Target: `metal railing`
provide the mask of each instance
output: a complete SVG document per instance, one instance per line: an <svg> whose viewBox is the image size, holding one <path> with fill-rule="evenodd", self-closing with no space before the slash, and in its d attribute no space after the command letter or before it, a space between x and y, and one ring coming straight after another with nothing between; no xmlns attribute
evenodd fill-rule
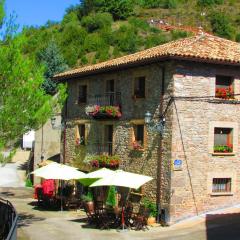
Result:
<svg viewBox="0 0 240 240"><path fill-rule="evenodd" d="M120 106L121 104L121 93L119 92L108 92L102 95L89 96L88 99L88 103L86 104L91 105L108 106Z"/></svg>
<svg viewBox="0 0 240 240"><path fill-rule="evenodd" d="M12 204L8 201L1 198L0 199L0 239L3 240L16 240L17 238L17 224L18 216L16 211Z"/></svg>
<svg viewBox="0 0 240 240"><path fill-rule="evenodd" d="M109 156L113 155L113 144L112 142L108 142L106 143L101 144L99 143L94 143L90 145L91 150L94 154L99 155L109 155Z"/></svg>

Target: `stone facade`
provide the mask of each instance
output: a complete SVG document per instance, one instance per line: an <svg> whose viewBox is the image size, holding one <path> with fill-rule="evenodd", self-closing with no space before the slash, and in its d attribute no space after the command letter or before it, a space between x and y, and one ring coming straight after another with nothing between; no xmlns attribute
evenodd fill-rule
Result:
<svg viewBox="0 0 240 240"><path fill-rule="evenodd" d="M91 75L67 80L69 95L66 107L66 138L65 161L85 169L83 162L88 154L94 154L93 142L102 142L104 133L104 126L113 124L113 152L121 158L121 169L151 176L155 179L144 186L144 195L156 201L157 185L157 170L160 174L159 188L160 207L170 214L169 222L175 222L181 219L214 209L240 202L238 186L240 170L238 164L239 151L238 146L234 146L235 152L230 156L218 156L213 154L211 144L213 137L211 127L214 122L233 123L236 142L237 144L240 133L236 133L239 123L238 113L240 105L208 97L215 95L215 75L227 75L234 76L234 83L235 93L239 93L240 70L230 66L222 66L180 61L167 61L147 65L122 69L117 71ZM122 108L122 117L117 120L95 120L85 114L85 105L78 103L78 93L79 85L83 84L87 85L88 96L104 94L106 80L115 79L115 92L121 92ZM151 132L145 125L145 132L144 149L138 157L132 155L132 133L134 124L144 123L144 114L149 110L157 120L160 103L165 114L166 120L165 129L162 140L162 149L159 149L160 141L160 134ZM212 178L217 176L232 178L232 194L217 196L211 193ZM146 96L143 100L133 98L134 78L144 76L146 80L145 88ZM76 128L77 124L84 124L87 137L86 144L83 150L76 146ZM182 171L174 171L172 163L176 158L183 161ZM189 99L170 98L174 97L206 97L206 99L196 98L196 102ZM161 103L162 81L164 74L164 92L163 101ZM158 169L158 163L162 151L162 160Z"/></svg>

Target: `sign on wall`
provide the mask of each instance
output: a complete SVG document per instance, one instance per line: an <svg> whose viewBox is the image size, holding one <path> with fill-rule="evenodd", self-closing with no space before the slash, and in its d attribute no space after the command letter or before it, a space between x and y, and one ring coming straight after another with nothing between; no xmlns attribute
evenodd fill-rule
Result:
<svg viewBox="0 0 240 240"><path fill-rule="evenodd" d="M181 171L182 169L182 167L183 161L179 159L177 159L173 161L173 170L176 171Z"/></svg>

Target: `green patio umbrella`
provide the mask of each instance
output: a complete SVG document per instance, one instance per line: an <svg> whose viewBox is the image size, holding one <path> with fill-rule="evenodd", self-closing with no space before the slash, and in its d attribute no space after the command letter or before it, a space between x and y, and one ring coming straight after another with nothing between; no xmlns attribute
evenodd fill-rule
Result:
<svg viewBox="0 0 240 240"><path fill-rule="evenodd" d="M102 178L109 177L115 172L111 170L106 168L101 168L101 169L91 172L87 174L86 174L84 178L79 179L79 182L85 186L89 186L98 180Z"/></svg>

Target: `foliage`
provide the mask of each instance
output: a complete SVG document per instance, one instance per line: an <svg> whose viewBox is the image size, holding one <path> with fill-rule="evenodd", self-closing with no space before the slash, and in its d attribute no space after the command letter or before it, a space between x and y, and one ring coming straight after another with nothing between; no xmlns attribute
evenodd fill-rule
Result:
<svg viewBox="0 0 240 240"><path fill-rule="evenodd" d="M87 195L82 195L81 197L83 201L88 202L92 202L93 200L93 195L91 190L89 188L88 191Z"/></svg>
<svg viewBox="0 0 240 240"><path fill-rule="evenodd" d="M96 105L92 106L87 106L85 110L87 115L94 116L96 116L100 114L106 114L111 117L117 117L117 118L121 117L121 115L120 108L117 106L103 106Z"/></svg>
<svg viewBox="0 0 240 240"><path fill-rule="evenodd" d="M143 204L146 208L150 210L150 216L155 217L157 216L157 209L156 204L150 201L149 199L145 198L143 200Z"/></svg>
<svg viewBox="0 0 240 240"><path fill-rule="evenodd" d="M91 14L82 18L81 22L82 26L86 28L89 33L93 32L99 29L106 28L107 28L110 26L111 26L113 19L112 20L112 15L108 13L97 13L95 14Z"/></svg>
<svg viewBox="0 0 240 240"><path fill-rule="evenodd" d="M115 207L117 205L116 196L116 190L115 186L110 186L109 189L107 198L106 203L108 206Z"/></svg>
<svg viewBox="0 0 240 240"><path fill-rule="evenodd" d="M83 0L81 4L82 5L83 13L86 15L92 12L107 12L111 14L115 20L118 19L125 19L130 16L134 14L134 2L130 0Z"/></svg>
<svg viewBox="0 0 240 240"><path fill-rule="evenodd" d="M53 95L57 92L57 82L52 79L55 74L60 73L68 69L68 67L65 62L62 55L61 54L59 49L54 41L51 41L48 46L40 55L40 61L44 64L45 68L45 72L44 74L45 80L43 83L43 88L46 92L47 93Z"/></svg>
<svg viewBox="0 0 240 240"><path fill-rule="evenodd" d="M7 156L3 154L5 153L1 152L0 153L0 164L5 164L11 162L12 159L16 152L16 149L12 149L14 150L11 150Z"/></svg>
<svg viewBox="0 0 240 240"><path fill-rule="evenodd" d="M4 10L4 6L5 0L0 0L0 28L2 25L5 14Z"/></svg>
<svg viewBox="0 0 240 240"><path fill-rule="evenodd" d="M105 155L97 155L89 157L88 161L92 167L103 167L114 168L118 168L120 163L120 159L119 156L115 155L111 156Z"/></svg>
<svg viewBox="0 0 240 240"><path fill-rule="evenodd" d="M224 0L197 0L197 5L201 7L207 7L211 6L215 4L218 4L219 5L224 3Z"/></svg>
<svg viewBox="0 0 240 240"><path fill-rule="evenodd" d="M229 145L220 145L214 146L214 152L219 153L217 152L225 153L229 153L233 152L233 148L232 144L227 144Z"/></svg>
<svg viewBox="0 0 240 240"><path fill-rule="evenodd" d="M223 13L219 12L215 12L211 15L211 19L210 20L213 32L217 34L218 36L229 39L233 39L235 29L231 26L231 23L228 16L227 16Z"/></svg>
<svg viewBox="0 0 240 240"><path fill-rule="evenodd" d="M239 33L237 34L236 35L236 42L240 42L240 33Z"/></svg>
<svg viewBox="0 0 240 240"><path fill-rule="evenodd" d="M32 181L28 178L27 178L25 183L25 187L33 187Z"/></svg>
<svg viewBox="0 0 240 240"><path fill-rule="evenodd" d="M44 90L41 87L44 80L43 75L44 69L41 65L36 63L34 59L26 56L23 53L23 45L26 41L25 35L13 35L16 27L11 20L7 28L11 30L6 30L6 36L0 46L0 90L1 94L0 101L0 149L11 145L21 137L25 133L32 129L36 129L44 123L56 108L60 102L62 104L65 99L65 87L61 85L59 87L60 91L57 98L51 98L51 96L46 94Z"/></svg>

